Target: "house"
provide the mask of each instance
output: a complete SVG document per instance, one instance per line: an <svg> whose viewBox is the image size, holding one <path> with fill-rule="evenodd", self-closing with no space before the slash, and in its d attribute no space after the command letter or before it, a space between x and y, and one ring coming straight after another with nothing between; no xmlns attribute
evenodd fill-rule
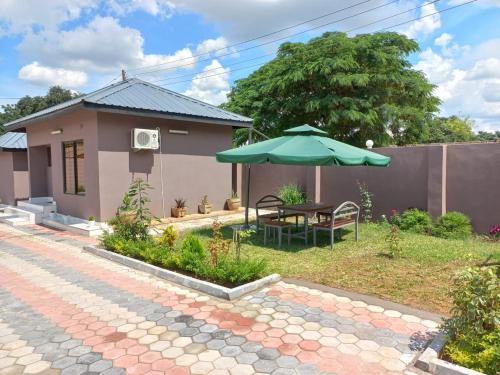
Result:
<svg viewBox="0 0 500 375"><path fill-rule="evenodd" d="M197 205L203 196L207 195L215 209L222 209L232 190L232 166L216 162L215 153L232 147L232 129L252 127L251 119L182 95L138 79L128 79L85 95L16 120L5 125L8 131L25 132L27 137L27 155L29 170L29 197L53 197L59 213L85 218L91 215L102 221L110 219L115 213L132 180L141 177L154 187L150 193L152 213L159 217L169 216L175 198L181 197L187 200L188 212L196 212ZM158 148L146 150L132 149L134 129L158 130L159 136Z"/></svg>
<svg viewBox="0 0 500 375"><path fill-rule="evenodd" d="M0 170L1 174L0 191L0 203L4 204L15 205L18 200L27 199L29 195L29 188L28 165L27 151L26 134L24 133L9 132L0 136Z"/></svg>

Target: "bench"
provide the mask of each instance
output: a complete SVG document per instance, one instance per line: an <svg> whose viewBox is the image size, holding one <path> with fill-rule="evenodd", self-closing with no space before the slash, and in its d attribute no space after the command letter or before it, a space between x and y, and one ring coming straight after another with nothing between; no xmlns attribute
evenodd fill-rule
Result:
<svg viewBox="0 0 500 375"><path fill-rule="evenodd" d="M276 196L272 195L266 195L257 201L256 206L256 231L258 234L260 227L260 223L262 219L266 219L273 220L282 218L295 217L295 224L298 228L298 219L299 215L293 213L280 215L279 211L279 207L284 205L284 201L280 198ZM271 210L274 212L263 214L258 211L263 209Z"/></svg>
<svg viewBox="0 0 500 375"><path fill-rule="evenodd" d="M312 225L313 231L313 244L316 246L317 231L321 230L330 232L330 245L333 250L334 242L334 231L350 225L355 225L355 240L358 241L359 206L352 202L348 201L343 203L338 207L330 212L324 212L318 213L318 219L320 216L325 216L325 221L320 221Z"/></svg>

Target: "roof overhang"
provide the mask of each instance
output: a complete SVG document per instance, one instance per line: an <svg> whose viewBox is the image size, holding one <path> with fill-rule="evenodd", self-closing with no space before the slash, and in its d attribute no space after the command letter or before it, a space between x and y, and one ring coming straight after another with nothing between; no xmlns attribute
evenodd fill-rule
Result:
<svg viewBox="0 0 500 375"><path fill-rule="evenodd" d="M215 119L209 117L195 116L184 114L180 114L168 113L156 111L113 106L103 105L92 103L84 102L84 108L92 109L101 112L148 117L183 121L191 121L212 124L222 125L243 128L249 128L253 127L253 123L251 121L247 122L232 120Z"/></svg>
<svg viewBox="0 0 500 375"><path fill-rule="evenodd" d="M148 110L134 109L122 107L103 105L82 101L70 106L59 110L24 120L19 121L11 125L5 123L5 129L8 131L20 130L32 125L37 122L52 118L81 109L85 109L94 110L100 112L104 112L131 115L158 118L185 121L192 121L211 124L230 126L240 128L250 128L254 126L251 121L247 122L232 120L217 119L206 117L186 115L187 114L177 114L154 111Z"/></svg>

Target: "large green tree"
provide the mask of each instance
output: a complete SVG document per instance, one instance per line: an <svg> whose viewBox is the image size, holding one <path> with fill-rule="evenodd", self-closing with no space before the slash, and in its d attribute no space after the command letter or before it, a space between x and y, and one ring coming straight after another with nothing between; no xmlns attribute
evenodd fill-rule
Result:
<svg viewBox="0 0 500 375"><path fill-rule="evenodd" d="M426 143L439 143L462 142L472 141L475 137L473 132L474 122L468 118L462 118L455 116L448 117L436 117L430 121L427 137L424 141Z"/></svg>
<svg viewBox="0 0 500 375"><path fill-rule="evenodd" d="M19 118L36 112L74 98L80 95L71 91L58 86L54 86L50 88L45 96L24 96L16 104L2 105L2 110L0 113L0 133L4 132L3 124L4 124Z"/></svg>
<svg viewBox="0 0 500 375"><path fill-rule="evenodd" d="M425 139L429 122L438 108L439 100L432 95L433 85L428 82L423 73L414 69L408 58L410 54L419 50L418 44L405 36L394 32L386 32L359 35L352 37L340 32L329 32L306 43L285 43L281 45L276 57L245 78L237 81L228 96L228 102L224 104L225 108L252 117L256 128L270 136L280 135L285 129L306 123L323 129L336 139L363 146L367 139L373 139L377 145L417 143Z"/></svg>

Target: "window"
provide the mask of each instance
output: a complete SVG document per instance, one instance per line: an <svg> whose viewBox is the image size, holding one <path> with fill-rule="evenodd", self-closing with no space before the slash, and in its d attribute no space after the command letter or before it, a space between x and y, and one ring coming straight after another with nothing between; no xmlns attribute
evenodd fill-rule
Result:
<svg viewBox="0 0 500 375"><path fill-rule="evenodd" d="M79 141L65 142L63 144L63 158L64 180L64 192L68 194L75 194L84 195L85 193L84 157L84 142L80 140Z"/></svg>

